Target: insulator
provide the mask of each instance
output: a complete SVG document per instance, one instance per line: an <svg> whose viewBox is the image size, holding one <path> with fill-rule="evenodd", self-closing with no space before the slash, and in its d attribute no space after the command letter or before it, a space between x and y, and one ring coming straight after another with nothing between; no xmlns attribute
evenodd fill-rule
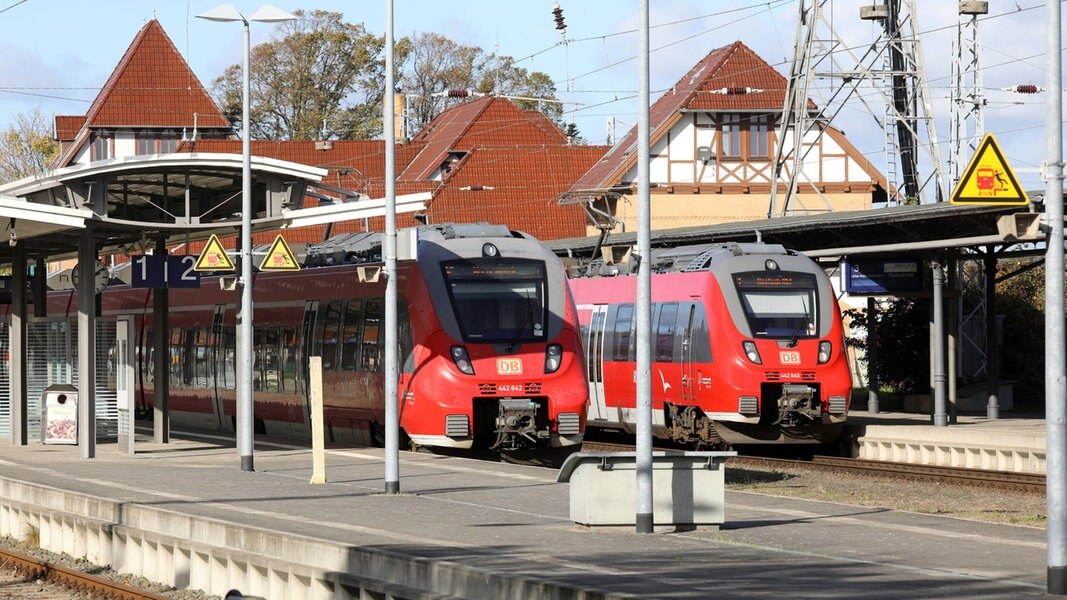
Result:
<svg viewBox="0 0 1067 600"><path fill-rule="evenodd" d="M566 26L564 22L563 11L561 7L557 3L553 7L552 12L555 22L555 29L560 30L565 30Z"/></svg>
<svg viewBox="0 0 1067 600"><path fill-rule="evenodd" d="M745 87L730 87L726 88L726 95L739 95L748 93L749 88Z"/></svg>
<svg viewBox="0 0 1067 600"><path fill-rule="evenodd" d="M578 132L576 124L571 122L566 125L566 136L572 138L576 136Z"/></svg>
<svg viewBox="0 0 1067 600"><path fill-rule="evenodd" d="M469 91L464 89L451 89L447 91L447 96L451 98L465 98L469 96Z"/></svg>
<svg viewBox="0 0 1067 600"><path fill-rule="evenodd" d="M1021 85L1015 86L1014 90L1016 93L1029 94L1034 94L1039 92L1040 88L1033 84L1023 84Z"/></svg>

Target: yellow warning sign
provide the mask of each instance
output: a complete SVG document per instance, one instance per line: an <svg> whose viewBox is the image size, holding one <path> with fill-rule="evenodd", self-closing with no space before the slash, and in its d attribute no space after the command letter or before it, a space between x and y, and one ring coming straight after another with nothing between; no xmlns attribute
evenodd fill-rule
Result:
<svg viewBox="0 0 1067 600"><path fill-rule="evenodd" d="M1026 192L1019 184L1009 164L1005 158L992 134L986 134L959 181L951 197L952 204L1008 205L1026 205L1029 201Z"/></svg>
<svg viewBox="0 0 1067 600"><path fill-rule="evenodd" d="M278 235L266 255L259 267L261 271L275 270L284 271L296 271L300 270L300 266L297 260L282 236Z"/></svg>
<svg viewBox="0 0 1067 600"><path fill-rule="evenodd" d="M227 256L226 252L216 235L212 234L207 244L194 265L193 270L198 272L211 271L219 271L230 272L235 271L235 266L231 259Z"/></svg>

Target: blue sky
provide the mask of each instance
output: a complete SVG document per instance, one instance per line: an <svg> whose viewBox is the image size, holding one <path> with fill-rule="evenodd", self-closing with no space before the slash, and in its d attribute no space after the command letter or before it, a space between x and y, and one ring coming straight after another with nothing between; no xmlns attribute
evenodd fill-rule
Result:
<svg viewBox="0 0 1067 600"><path fill-rule="evenodd" d="M228 65L241 61L241 26L197 20L194 16L221 4L213 0L0 0L0 126L7 127L15 115L39 107L47 114L83 114L141 26L156 17L206 87ZM620 137L637 121L637 0L559 0L567 26L567 43L562 43L552 17L552 0L456 0L450 3L422 0L393 0L394 30L397 37L425 31L439 32L456 41L514 57L522 67L549 73L585 139L604 144L609 119L614 119ZM981 28L984 86L986 90L985 129L994 133L1025 188L1044 188L1034 170L1044 158L1046 94L1020 95L999 90L1024 83L1047 87L1044 74L1046 34L1044 0L995 0ZM740 39L783 74L790 72L799 0L650 0L652 101L710 51ZM946 156L950 113L949 80L957 18L955 1L922 2L918 18L938 137ZM875 92L861 93L871 111L858 100L850 101L834 122L878 168L885 170L884 138L873 115L885 110ZM287 10L319 8L343 13L348 22L363 22L372 33L384 34L386 0L320 0L313 2L275 0L272 4ZM869 0L836 0L828 17L848 44L859 52L875 38L871 23L859 19L859 6L874 4ZM271 25L252 24L252 44L270 39ZM232 0L237 9L249 15L264 4L259 0ZM818 103L830 84L809 94Z"/></svg>

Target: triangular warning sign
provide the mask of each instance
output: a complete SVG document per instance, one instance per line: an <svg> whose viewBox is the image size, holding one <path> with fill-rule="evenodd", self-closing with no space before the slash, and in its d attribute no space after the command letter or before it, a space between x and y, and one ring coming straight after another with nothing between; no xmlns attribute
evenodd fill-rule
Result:
<svg viewBox="0 0 1067 600"><path fill-rule="evenodd" d="M235 271L235 265L227 255L225 250L216 235L212 234L207 244L194 265L193 270L199 272L206 272L219 271L230 272Z"/></svg>
<svg viewBox="0 0 1067 600"><path fill-rule="evenodd" d="M300 270L300 266L294 255L281 235L278 235L269 250L266 256L259 266L259 270L264 271L274 270L285 271L296 271Z"/></svg>
<svg viewBox="0 0 1067 600"><path fill-rule="evenodd" d="M1029 201L1026 192L1019 184L1015 175L992 134L986 134L955 188L951 197L951 204L1005 205L1026 205Z"/></svg>

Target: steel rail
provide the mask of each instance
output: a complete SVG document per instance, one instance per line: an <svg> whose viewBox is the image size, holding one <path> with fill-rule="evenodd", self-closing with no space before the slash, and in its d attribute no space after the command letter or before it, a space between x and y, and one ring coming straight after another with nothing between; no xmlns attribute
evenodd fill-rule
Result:
<svg viewBox="0 0 1067 600"><path fill-rule="evenodd" d="M132 586L88 573L46 562L31 556L5 549L0 549L0 564L3 568L26 574L65 586L70 589L89 594L93 597L108 598L119 600L168 600L167 596L136 588Z"/></svg>

